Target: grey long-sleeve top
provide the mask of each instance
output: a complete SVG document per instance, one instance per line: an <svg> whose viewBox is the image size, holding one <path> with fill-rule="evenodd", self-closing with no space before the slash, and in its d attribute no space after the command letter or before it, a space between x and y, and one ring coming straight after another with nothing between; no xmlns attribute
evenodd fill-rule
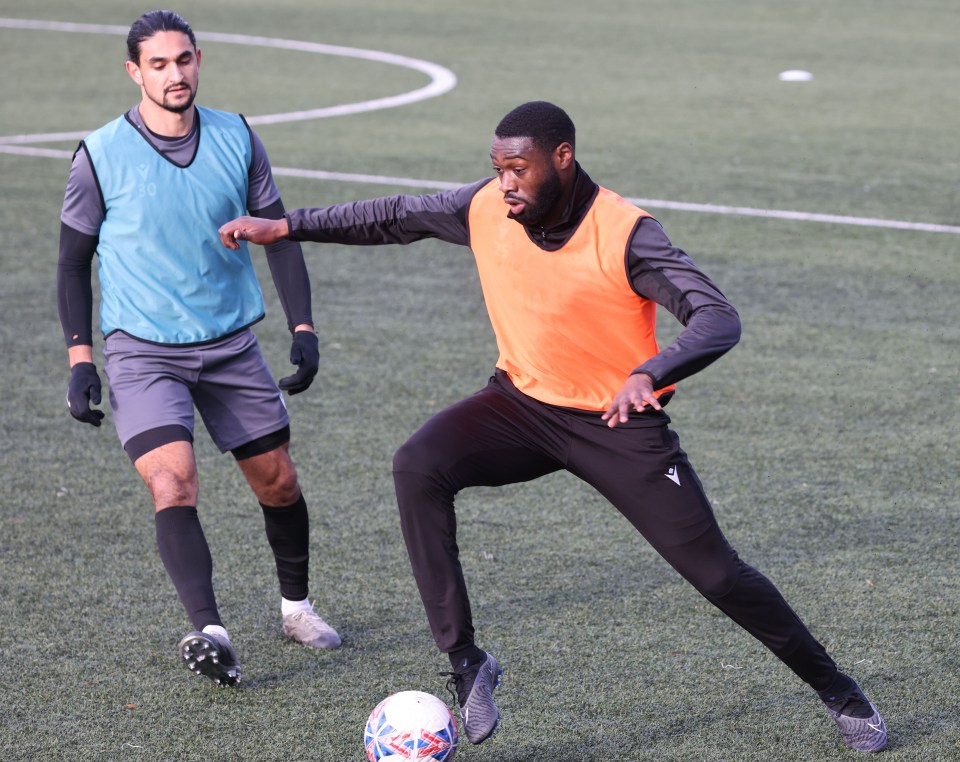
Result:
<svg viewBox="0 0 960 762"><path fill-rule="evenodd" d="M734 346L739 341L741 326L738 313L717 287L682 250L672 244L657 219L644 216L633 232L623 263L634 292L663 306L685 327L673 342L634 370L651 376L655 388L662 388L700 371ZM451 190L428 195L399 195L334 205L326 208L297 209L286 212L291 240L362 245L405 244L429 238L469 247L468 209L476 192L489 182L489 178ZM530 239L544 250L559 251L576 230L597 194L598 187L579 166L574 192L561 220L549 229L526 227Z"/></svg>

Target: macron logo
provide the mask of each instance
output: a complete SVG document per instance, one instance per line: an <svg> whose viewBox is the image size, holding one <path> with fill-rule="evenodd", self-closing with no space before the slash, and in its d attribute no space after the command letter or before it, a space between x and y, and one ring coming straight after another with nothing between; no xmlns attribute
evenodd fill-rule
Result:
<svg viewBox="0 0 960 762"><path fill-rule="evenodd" d="M680 483L677 466L675 465L670 467L664 475L678 486L681 486Z"/></svg>

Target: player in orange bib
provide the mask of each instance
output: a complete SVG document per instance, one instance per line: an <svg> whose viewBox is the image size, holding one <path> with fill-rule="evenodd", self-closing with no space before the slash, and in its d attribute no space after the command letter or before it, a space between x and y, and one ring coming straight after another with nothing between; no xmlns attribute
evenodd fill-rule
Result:
<svg viewBox="0 0 960 762"><path fill-rule="evenodd" d="M293 210L279 220L241 217L220 227L221 241L232 249L242 240L265 245L284 239L364 245L407 243L431 237L472 248L499 352L495 373L484 389L432 417L396 453L393 465L402 529L414 574L437 647L450 656L465 732L472 744L486 740L497 727L500 715L492 694L502 672L496 658L476 645L470 606L456 539L455 495L464 488L524 482L565 468L605 496L664 558L709 601L760 641L819 694L850 748L876 752L887 745L884 722L853 679L843 673L767 578L740 559L721 532L703 489L664 411L677 383L719 358L739 341L740 323L736 310L684 252L672 244L655 218L592 181L575 159L575 127L565 111L550 103L531 101L514 109L497 125L490 155L497 177L433 195L388 197L322 208ZM684 327L674 342L660 350L655 339L656 304L664 306Z"/></svg>

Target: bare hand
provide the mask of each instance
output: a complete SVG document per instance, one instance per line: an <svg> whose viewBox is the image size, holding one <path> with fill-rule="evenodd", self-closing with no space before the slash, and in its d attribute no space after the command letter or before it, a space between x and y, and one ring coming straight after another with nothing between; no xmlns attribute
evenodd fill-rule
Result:
<svg viewBox="0 0 960 762"><path fill-rule="evenodd" d="M631 408L641 412L646 405L657 411L663 409L655 396L651 378L643 372L630 375L608 409L602 416L602 420L607 421L607 425L612 429L620 423L626 423L629 419Z"/></svg>
<svg viewBox="0 0 960 762"><path fill-rule="evenodd" d="M235 250L240 248L238 241L244 240L261 245L268 245L289 236L289 226L285 217L277 220L244 216L230 221L221 226L218 231L221 241L227 248Z"/></svg>

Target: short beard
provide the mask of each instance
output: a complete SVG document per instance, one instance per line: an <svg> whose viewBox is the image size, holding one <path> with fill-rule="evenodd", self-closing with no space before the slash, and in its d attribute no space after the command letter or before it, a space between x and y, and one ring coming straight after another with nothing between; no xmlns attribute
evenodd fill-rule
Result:
<svg viewBox="0 0 960 762"><path fill-rule="evenodd" d="M508 211L508 217L526 226L535 226L540 224L554 208L562 197L563 191L559 173L551 166L551 172L540 188L535 199L518 215Z"/></svg>
<svg viewBox="0 0 960 762"><path fill-rule="evenodd" d="M190 89L190 96L187 101L179 105L172 105L167 102L166 95L168 94L165 93L162 101L153 100L164 109L170 112L179 114L185 112L191 108L194 102L197 93L192 89Z"/></svg>
<svg viewBox="0 0 960 762"><path fill-rule="evenodd" d="M161 104L163 108L170 112L180 114L190 109L193 104L195 98L191 97L188 102L181 105L169 105L165 103Z"/></svg>

